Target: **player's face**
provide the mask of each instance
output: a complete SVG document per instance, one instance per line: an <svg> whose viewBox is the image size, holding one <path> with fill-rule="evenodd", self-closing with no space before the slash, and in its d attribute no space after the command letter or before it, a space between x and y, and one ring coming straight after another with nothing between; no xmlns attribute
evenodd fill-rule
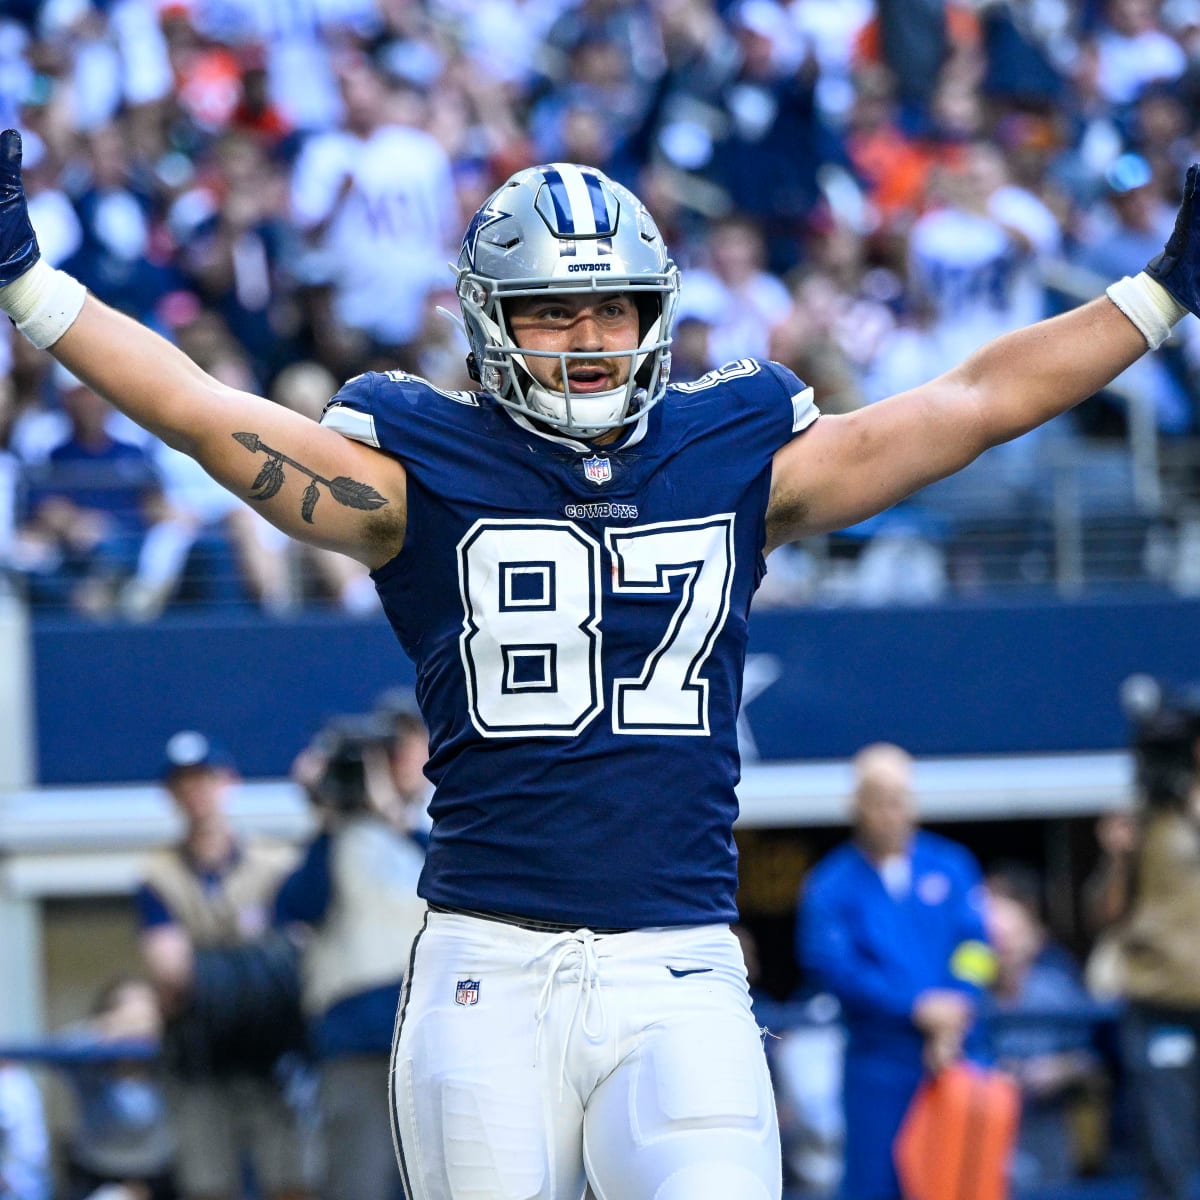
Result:
<svg viewBox="0 0 1200 1200"><path fill-rule="evenodd" d="M571 354L634 350L639 342L639 313L632 299L624 294L579 294L548 294L544 297L523 297L512 302L509 313L509 322L515 342L524 349ZM633 362L627 355L610 358L589 358L567 363L567 377L572 394L601 392L625 385ZM544 386L560 392L565 390L561 359L529 357L524 360L531 374Z"/></svg>

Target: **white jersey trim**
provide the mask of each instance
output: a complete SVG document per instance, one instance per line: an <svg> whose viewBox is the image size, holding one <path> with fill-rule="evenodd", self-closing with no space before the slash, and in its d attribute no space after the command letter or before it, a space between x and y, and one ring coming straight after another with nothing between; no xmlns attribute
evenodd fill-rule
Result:
<svg viewBox="0 0 1200 1200"><path fill-rule="evenodd" d="M354 410L341 403L331 406L323 415L320 423L324 426L330 428L351 440L358 441L378 449L381 445L377 434L373 415Z"/></svg>
<svg viewBox="0 0 1200 1200"><path fill-rule="evenodd" d="M499 405L510 419L527 432L558 445L565 446L583 453L611 452L618 453L635 445L646 436L648 409L642 413L637 422L633 423L633 431L625 441L617 445L597 446L563 435L556 434L540 429L521 413L504 405Z"/></svg>
<svg viewBox="0 0 1200 1200"><path fill-rule="evenodd" d="M805 429L815 421L820 414L814 402L814 388L810 386L791 397L793 416L792 432L797 433Z"/></svg>

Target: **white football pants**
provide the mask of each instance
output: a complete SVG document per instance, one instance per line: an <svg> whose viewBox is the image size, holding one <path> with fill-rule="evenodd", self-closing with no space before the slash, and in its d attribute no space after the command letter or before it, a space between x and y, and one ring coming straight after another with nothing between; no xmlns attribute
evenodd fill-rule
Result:
<svg viewBox="0 0 1200 1200"><path fill-rule="evenodd" d="M585 929L556 935L459 914L431 912L416 941L399 1011L390 1082L398 1158L408 1200L581 1200L588 1186L596 1200L779 1200L782 1185L779 1137L772 1090L759 1030L752 1016L740 944L727 926L714 925L599 935Z"/></svg>

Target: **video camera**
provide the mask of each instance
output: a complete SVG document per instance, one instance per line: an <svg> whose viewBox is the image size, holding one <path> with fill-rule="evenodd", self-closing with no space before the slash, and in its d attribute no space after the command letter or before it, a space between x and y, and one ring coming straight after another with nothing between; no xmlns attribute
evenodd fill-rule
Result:
<svg viewBox="0 0 1200 1200"><path fill-rule="evenodd" d="M372 753L386 754L391 747L394 734L392 722L380 714L338 716L328 721L315 737L311 747L323 760L323 768L309 788L313 801L328 810L348 814L363 811L369 807L368 794L367 761Z"/></svg>
<svg viewBox="0 0 1200 1200"><path fill-rule="evenodd" d="M1135 758L1136 778L1141 799L1149 807L1183 807L1198 775L1196 742L1200 735L1200 689L1193 685L1170 692L1158 680L1146 675L1134 675L1125 680L1121 688L1121 705L1133 724L1132 750Z"/></svg>

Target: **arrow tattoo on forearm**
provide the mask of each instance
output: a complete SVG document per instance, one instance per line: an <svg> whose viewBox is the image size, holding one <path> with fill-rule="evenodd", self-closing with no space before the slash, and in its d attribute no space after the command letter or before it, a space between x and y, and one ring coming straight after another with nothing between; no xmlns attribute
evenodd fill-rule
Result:
<svg viewBox="0 0 1200 1200"><path fill-rule="evenodd" d="M311 524L319 494L318 483L326 486L334 500L345 506L361 510L374 510L387 504L388 500L370 486L345 476L326 479L279 451L262 442L258 435L250 432L237 432L231 436L253 453L263 452L269 456L252 485L249 499L261 502L273 498L282 487L285 479L284 464L291 466L308 477L310 481L302 497L301 514L304 521Z"/></svg>

